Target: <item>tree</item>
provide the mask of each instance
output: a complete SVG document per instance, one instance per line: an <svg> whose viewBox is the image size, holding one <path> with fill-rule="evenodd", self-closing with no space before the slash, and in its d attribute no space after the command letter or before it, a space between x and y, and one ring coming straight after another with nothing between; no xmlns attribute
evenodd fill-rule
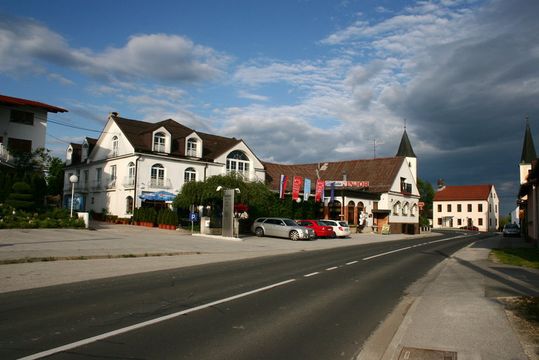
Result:
<svg viewBox="0 0 539 360"><path fill-rule="evenodd" d="M13 208L27 210L31 210L35 205L33 200L32 189L27 183L23 182L15 182L12 187L12 191L9 195L6 201L6 204L12 206Z"/></svg>
<svg viewBox="0 0 539 360"><path fill-rule="evenodd" d="M431 184L428 182L418 178L418 183L417 181L418 188L420 195L420 201L424 203L423 211L421 211L420 216L420 225L425 226L429 225L428 219L432 217L433 201L435 192Z"/></svg>
<svg viewBox="0 0 539 360"><path fill-rule="evenodd" d="M63 193L64 179L65 164L60 158L56 157L52 157L49 164L47 180L47 195L58 195Z"/></svg>
<svg viewBox="0 0 539 360"><path fill-rule="evenodd" d="M48 167L51 160L50 151L44 148L39 148L31 152L27 152L10 149L10 152L13 157L13 162L18 180L26 180L28 182L33 174L37 173L43 175Z"/></svg>

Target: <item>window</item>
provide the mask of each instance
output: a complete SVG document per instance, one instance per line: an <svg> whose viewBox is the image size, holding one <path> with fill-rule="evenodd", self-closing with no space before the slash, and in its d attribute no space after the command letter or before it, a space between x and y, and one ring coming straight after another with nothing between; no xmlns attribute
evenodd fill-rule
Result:
<svg viewBox="0 0 539 360"><path fill-rule="evenodd" d="M34 113L25 111L15 110L11 110L10 120L11 122L23 124L28 125L32 125L33 127L34 121Z"/></svg>
<svg viewBox="0 0 539 360"><path fill-rule="evenodd" d="M125 185L129 186L133 186L134 185L135 175L135 165L133 162L129 162L128 167L128 174Z"/></svg>
<svg viewBox="0 0 539 360"><path fill-rule="evenodd" d="M442 205L440 204L437 205L438 211L438 212L442 212Z"/></svg>
<svg viewBox="0 0 539 360"><path fill-rule="evenodd" d="M407 216L409 212L409 203L407 202L405 202L402 208L402 215L403 215Z"/></svg>
<svg viewBox="0 0 539 360"><path fill-rule="evenodd" d="M188 156L195 157L197 156L197 139L193 138L191 138L187 140L187 151L186 155Z"/></svg>
<svg viewBox="0 0 539 360"><path fill-rule="evenodd" d="M495 211L497 214L498 210L498 205L495 205Z"/></svg>
<svg viewBox="0 0 539 360"><path fill-rule="evenodd" d="M96 168L96 187L100 188L99 187L101 186L102 178L102 168Z"/></svg>
<svg viewBox="0 0 539 360"><path fill-rule="evenodd" d="M478 225L481 226L483 225L483 220L484 219L480 218L478 220Z"/></svg>
<svg viewBox="0 0 539 360"><path fill-rule="evenodd" d="M457 204L457 212L461 212L462 210L462 205L461 204Z"/></svg>
<svg viewBox="0 0 539 360"><path fill-rule="evenodd" d="M411 209L410 216L416 216L418 207L417 204L414 204Z"/></svg>
<svg viewBox="0 0 539 360"><path fill-rule="evenodd" d="M483 205L482 204L478 204L478 212L482 212L483 210Z"/></svg>
<svg viewBox="0 0 539 360"><path fill-rule="evenodd" d="M32 141L30 140L21 139L13 138L9 137L8 140L7 144L8 146L8 150L12 150L17 152L21 152L28 153L32 151Z"/></svg>
<svg viewBox="0 0 539 360"><path fill-rule="evenodd" d="M249 173L249 168L250 164L248 158L243 151L235 150L230 153L227 157L226 170L227 173L238 173L247 177Z"/></svg>
<svg viewBox="0 0 539 360"><path fill-rule="evenodd" d="M160 164L156 164L152 166L151 171L151 186L154 187L163 187L164 185L164 177L165 171L164 167Z"/></svg>
<svg viewBox="0 0 539 360"><path fill-rule="evenodd" d="M447 212L451 212L452 210L452 205L451 204L447 204Z"/></svg>
<svg viewBox="0 0 539 360"><path fill-rule="evenodd" d="M127 196L126 199L126 214L132 214L133 206L133 197L131 196Z"/></svg>
<svg viewBox="0 0 539 360"><path fill-rule="evenodd" d="M164 133L160 132L159 132L154 135L153 151L157 152L161 152L164 153L165 151L165 144L166 138Z"/></svg>
<svg viewBox="0 0 539 360"><path fill-rule="evenodd" d="M112 139L112 151L111 155L114 156L118 156L119 152L118 150L119 146L119 141L117 136L114 136Z"/></svg>
<svg viewBox="0 0 539 360"><path fill-rule="evenodd" d="M437 221L438 225L442 225L442 218L437 218Z"/></svg>
<svg viewBox="0 0 539 360"><path fill-rule="evenodd" d="M472 212L472 204L467 204L467 212Z"/></svg>
<svg viewBox="0 0 539 360"><path fill-rule="evenodd" d="M402 203L398 202L394 204L393 209L393 214L395 215L399 215L401 211L401 204Z"/></svg>
<svg viewBox="0 0 539 360"><path fill-rule="evenodd" d="M462 225L462 220L461 219L457 219L457 223L459 226Z"/></svg>
<svg viewBox="0 0 539 360"><path fill-rule="evenodd" d="M190 167L186 169L184 175L184 181L185 183L189 182L196 181L196 172L194 168Z"/></svg>
<svg viewBox="0 0 539 360"><path fill-rule="evenodd" d="M492 212L492 206L493 205L489 204L489 212Z"/></svg>
<svg viewBox="0 0 539 360"><path fill-rule="evenodd" d="M115 165L111 165L110 170L110 180L108 186L110 188L114 188L116 184L117 170L117 166Z"/></svg>
<svg viewBox="0 0 539 360"><path fill-rule="evenodd" d="M84 170L84 181L83 179L84 188L87 188L89 179L89 170Z"/></svg>

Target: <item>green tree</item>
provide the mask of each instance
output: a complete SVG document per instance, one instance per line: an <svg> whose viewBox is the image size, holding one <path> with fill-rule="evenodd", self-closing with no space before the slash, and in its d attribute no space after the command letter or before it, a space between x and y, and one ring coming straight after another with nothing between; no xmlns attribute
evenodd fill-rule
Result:
<svg viewBox="0 0 539 360"><path fill-rule="evenodd" d="M23 182L15 182L12 187L12 191L9 195L6 201L6 204L16 209L31 210L35 205L33 200L32 189L27 183Z"/></svg>
<svg viewBox="0 0 539 360"><path fill-rule="evenodd" d="M58 195L63 193L64 179L65 164L60 158L56 157L52 157L49 164L47 180L47 195Z"/></svg>
<svg viewBox="0 0 539 360"><path fill-rule="evenodd" d="M431 184L428 182L418 178L418 183L417 181L418 188L420 195L420 201L424 203L423 211L421 211L420 216L420 225L425 226L429 225L428 219L432 217L432 209L435 192Z"/></svg>

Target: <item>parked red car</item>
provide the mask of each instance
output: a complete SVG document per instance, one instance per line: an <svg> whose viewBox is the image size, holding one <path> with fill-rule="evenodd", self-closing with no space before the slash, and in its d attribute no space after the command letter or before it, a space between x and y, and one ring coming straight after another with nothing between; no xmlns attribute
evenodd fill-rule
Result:
<svg viewBox="0 0 539 360"><path fill-rule="evenodd" d="M315 233L316 237L321 237L333 238L337 237L331 226L327 226L316 220L297 220L296 222L301 226L307 227L313 229Z"/></svg>

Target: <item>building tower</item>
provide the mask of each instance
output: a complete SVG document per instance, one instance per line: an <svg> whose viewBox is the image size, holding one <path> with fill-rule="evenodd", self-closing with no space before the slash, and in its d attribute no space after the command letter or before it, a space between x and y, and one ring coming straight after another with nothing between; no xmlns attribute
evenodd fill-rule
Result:
<svg viewBox="0 0 539 360"><path fill-rule="evenodd" d="M531 169L532 160L535 160L537 157L533 140L530 127L528 118L526 116L526 126L523 145L521 158L519 166L520 168L520 184L525 183L527 179L528 173Z"/></svg>
<svg viewBox="0 0 539 360"><path fill-rule="evenodd" d="M399 157L405 157L409 167L412 173L414 182L417 184L417 159L412 147L406 131L406 124L404 130L398 150L396 156Z"/></svg>

